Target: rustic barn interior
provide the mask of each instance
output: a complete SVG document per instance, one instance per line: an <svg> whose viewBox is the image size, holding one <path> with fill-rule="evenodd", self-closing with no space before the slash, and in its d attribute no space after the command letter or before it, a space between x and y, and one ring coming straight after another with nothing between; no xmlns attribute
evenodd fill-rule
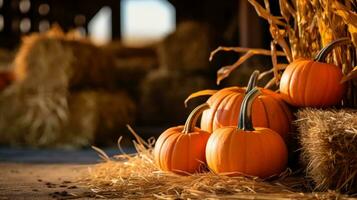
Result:
<svg viewBox="0 0 357 200"><path fill-rule="evenodd" d="M357 5L356 0L204 0L101 0L95 1L73 0L0 0L0 199L302 199L355 199L357 190Z"/></svg>
<svg viewBox="0 0 357 200"><path fill-rule="evenodd" d="M108 0L91 2L81 1L3 0L0 5L0 27L1 69L5 72L19 71L20 65L33 65L27 68L28 77L22 84L28 88L9 97L7 90L14 90L17 80L5 81L3 103L3 121L0 129L4 135L0 137L0 144L8 146L49 147L70 148L87 147L91 145L113 145L119 136L130 134L124 125L129 124L133 126L147 138L152 135L157 136L163 129L173 125L183 123L190 110L205 99L194 101L185 108L183 102L188 95L198 90L245 84L251 71L250 65L262 67L267 58L261 57L253 60L240 69L246 78L237 78L233 76L219 86L215 86L216 70L221 66L232 62L240 55L233 53L221 54L211 62L208 61L210 51L220 45L268 48L270 44L267 32L267 23L253 13L253 8L245 1L226 1L218 4L214 1L160 1L133 1L129 0L117 1ZM39 101L44 100L40 91L34 92L43 86L49 94L63 95L64 101L68 105L61 109L67 119L62 119L55 113L38 113L26 122L13 122L24 117L24 112L32 112L30 106L19 111L13 97L31 93ZM64 34L58 41L64 41L63 51L72 51L74 56L78 56L72 63L65 64L66 56L55 52L56 41L51 45L44 41L51 37L49 32L56 32L53 27L60 29ZM69 82L62 86L63 94L58 93L51 85L58 81L52 78L58 72L56 68L69 67L76 71L74 75L63 75ZM70 39L65 34L77 33L78 39ZM43 61L44 69L35 69L40 67L33 63ZM35 52L37 48L47 48L43 53ZM34 35L41 37L37 42ZM54 61L56 57L64 62ZM53 110L60 109L55 104ZM16 111L6 111L10 107ZM40 125L34 125L36 119ZM49 117L54 121L48 122ZM273 4L272 8L279 6Z"/></svg>

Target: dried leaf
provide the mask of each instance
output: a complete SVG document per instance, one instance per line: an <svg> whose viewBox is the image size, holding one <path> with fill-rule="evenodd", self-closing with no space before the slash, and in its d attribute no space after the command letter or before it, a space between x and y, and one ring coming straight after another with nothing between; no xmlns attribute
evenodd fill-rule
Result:
<svg viewBox="0 0 357 200"><path fill-rule="evenodd" d="M344 22L349 25L351 25L357 28L357 14L353 12L348 8L342 4L337 1L332 1L332 8L335 14L336 14L343 18Z"/></svg>
<svg viewBox="0 0 357 200"><path fill-rule="evenodd" d="M187 106L188 101L189 101L194 98L202 96L210 96L216 93L219 90L212 90L206 89L208 90L202 90L191 94L186 98L184 102L186 108Z"/></svg>
<svg viewBox="0 0 357 200"><path fill-rule="evenodd" d="M270 31L272 36L276 42L277 43L280 45L284 52L289 63L293 61L292 53L291 52L290 47L286 41L285 39L286 35L286 31L284 30L279 29L275 24L270 24Z"/></svg>
<svg viewBox="0 0 357 200"><path fill-rule="evenodd" d="M355 46L357 46L357 14L354 12L353 12L348 8L342 4L336 1L333 1L332 4L332 9L334 13L342 18L343 20L347 25L352 38L351 39Z"/></svg>
<svg viewBox="0 0 357 200"><path fill-rule="evenodd" d="M245 53L249 51L251 51L255 53L253 54L269 56L271 55L271 52L269 50L257 48L253 48L237 47L229 47L219 46L219 47L215 49L215 50L211 52L209 60L212 61L214 56L219 52L222 51L232 51L240 53ZM277 51L276 54L278 56L285 56L285 53L282 51Z"/></svg>
<svg viewBox="0 0 357 200"><path fill-rule="evenodd" d="M349 25L348 28L349 31L351 35L351 39L354 45L357 46L357 27Z"/></svg>
<svg viewBox="0 0 357 200"><path fill-rule="evenodd" d="M258 79L259 80L263 79L264 77L272 73L274 73L274 68L272 67L269 68L271 69L260 73ZM282 70L283 70L289 65L287 64L277 64L276 67L279 71Z"/></svg>
<svg viewBox="0 0 357 200"><path fill-rule="evenodd" d="M238 67L248 59L254 55L258 55L271 56L271 52L270 50L255 48L234 47L225 47L221 46L211 52L210 58L210 62L211 61L216 53L220 51L233 51L241 53L241 52L245 52L245 54L237 60L234 64L222 67L222 68L218 70L217 75L217 84L220 84L221 81L230 75L230 73ZM282 51L276 51L276 56L285 56L285 53Z"/></svg>
<svg viewBox="0 0 357 200"><path fill-rule="evenodd" d="M273 67L273 71L275 80L276 80L275 82L277 85L279 81L277 80L280 80L278 70L277 64L278 65L277 61L276 50L276 45L273 40L271 43L271 55Z"/></svg>
<svg viewBox="0 0 357 200"><path fill-rule="evenodd" d="M272 87L275 83L276 81L275 77L273 77L264 87L264 88L268 88L267 89Z"/></svg>
<svg viewBox="0 0 357 200"><path fill-rule="evenodd" d="M355 66L349 73L342 78L341 83L343 83L350 80L357 78L357 66Z"/></svg>
<svg viewBox="0 0 357 200"><path fill-rule="evenodd" d="M265 19L270 23L273 23L282 26L286 26L286 23L285 23L278 19L280 18L272 15L257 2L258 1L252 0L248 0L254 7L256 11L259 16Z"/></svg>
<svg viewBox="0 0 357 200"><path fill-rule="evenodd" d="M225 66L221 68L217 71L217 85L219 85L222 80L229 76L231 72L237 68L243 63L250 58L256 54L252 51L248 51L248 52L239 58L235 63L231 65Z"/></svg>
<svg viewBox="0 0 357 200"><path fill-rule="evenodd" d="M287 0L280 0L279 2L280 10L281 14L288 23L289 21L291 16L295 18L296 16L295 12L297 12L294 9Z"/></svg>
<svg viewBox="0 0 357 200"><path fill-rule="evenodd" d="M270 5L269 0L264 0L265 7L267 12L270 13L271 13Z"/></svg>

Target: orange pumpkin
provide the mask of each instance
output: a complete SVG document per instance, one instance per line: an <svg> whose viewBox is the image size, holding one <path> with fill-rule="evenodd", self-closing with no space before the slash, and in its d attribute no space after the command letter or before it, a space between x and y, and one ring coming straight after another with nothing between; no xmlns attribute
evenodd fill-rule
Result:
<svg viewBox="0 0 357 200"><path fill-rule="evenodd" d="M217 92L210 97L207 102L211 108L204 111L201 120L201 129L211 132L215 131L218 128L228 126L236 126L239 113L243 98L244 98L246 93L256 86L256 81L260 71L254 71L250 78L247 89L239 87L231 87L223 89ZM277 132L285 139L289 131L292 119L292 115L288 107L280 96L280 95L270 90L262 88L258 88L262 94L253 102L253 122L254 126L265 127L269 128Z"/></svg>
<svg viewBox="0 0 357 200"><path fill-rule="evenodd" d="M206 155L207 163L210 169L217 173L223 173L229 175L243 175L257 176L263 178L278 174L286 168L288 153L284 141L279 134L272 130L267 128L253 128L251 117L252 117L252 106L254 98L260 93L259 89L255 88L247 94L242 103L238 126L232 126L220 128L214 131L207 142L206 151Z"/></svg>
<svg viewBox="0 0 357 200"><path fill-rule="evenodd" d="M171 171L176 173L181 174L193 173L198 171L201 164L206 162L205 155L205 149L207 141L210 135L211 134L200 129L195 126L197 120L204 110L208 108L208 104L202 104L194 109L189 116L184 126L179 126L170 128L163 132L158 139L155 145L154 152L154 157L157 165L161 170L166 171Z"/></svg>
<svg viewBox="0 0 357 200"><path fill-rule="evenodd" d="M339 104L343 97L345 90L345 84L340 83L343 77L342 71L338 66L331 64L323 63L323 61L328 54L335 46L350 43L350 40L344 38L331 43L321 50L315 59L316 60L304 59L298 59L289 64L283 73L280 82L280 92L285 101L295 106L306 107L306 106L313 107L325 107Z"/></svg>

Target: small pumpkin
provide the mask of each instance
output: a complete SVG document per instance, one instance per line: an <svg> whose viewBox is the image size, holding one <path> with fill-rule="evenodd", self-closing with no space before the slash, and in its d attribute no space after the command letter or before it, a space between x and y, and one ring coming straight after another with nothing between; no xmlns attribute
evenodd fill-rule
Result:
<svg viewBox="0 0 357 200"><path fill-rule="evenodd" d="M254 100L260 93L259 89L255 88L246 95L242 104L239 118L238 127L232 126L220 128L214 131L207 142L206 151L206 155L207 163L210 169L217 173L223 173L229 175L243 175L257 176L263 178L278 174L286 168L288 152L284 141L279 134L272 130L267 128L253 128L252 119L252 105Z"/></svg>
<svg viewBox="0 0 357 200"><path fill-rule="evenodd" d="M198 172L201 164L206 162L205 155L205 149L207 141L210 135L211 134L196 127L194 127L199 117L203 111L209 107L206 103L195 108L190 114L186 121L185 126L179 126L170 128L163 132L159 137L155 145L154 151L154 155L155 161L157 165L161 170L174 172L178 174L184 174Z"/></svg>
<svg viewBox="0 0 357 200"><path fill-rule="evenodd" d="M347 38L342 38L329 44L319 52L315 59L316 60L304 59L298 59L289 64L283 73L280 82L280 92L285 101L292 105L302 107L325 107L339 104L343 97L345 90L345 84L340 84L343 77L341 69L337 66L333 64L328 64L323 62L328 54L330 53L335 46L350 44L350 40Z"/></svg>
<svg viewBox="0 0 357 200"><path fill-rule="evenodd" d="M226 126L236 126L243 98L250 90L256 86L257 79L259 75L259 71L255 70L251 76L247 88L235 87L231 87L220 90L210 97L207 102L211 108L204 111L201 120L201 129L211 132L215 131L218 128ZM270 128L277 132L286 140L292 119L292 115L288 107L278 93L276 93L268 89L258 88L262 94L253 102L253 109L252 113L253 123L256 126Z"/></svg>

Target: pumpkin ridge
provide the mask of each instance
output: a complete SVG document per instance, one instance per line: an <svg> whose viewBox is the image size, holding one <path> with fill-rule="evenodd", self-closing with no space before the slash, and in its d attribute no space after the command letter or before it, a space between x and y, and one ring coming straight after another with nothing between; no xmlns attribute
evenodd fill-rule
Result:
<svg viewBox="0 0 357 200"><path fill-rule="evenodd" d="M218 109L217 110L215 114L214 117L214 122L218 122L216 123L218 124L216 127L215 123L212 124L212 128L214 129L229 125L231 121L232 116L232 112L228 111L232 109L233 108L229 108L235 103L235 99L243 94L237 93L233 93L228 95L227 96L225 99L226 100L225 104L224 101L221 102L218 108L224 107L222 108L224 109ZM219 119L225 119L223 122L223 123L217 119L219 117ZM219 112L221 110L222 115L218 116L219 114L217 111ZM227 124L223 124L225 120L227 122L228 122Z"/></svg>
<svg viewBox="0 0 357 200"><path fill-rule="evenodd" d="M176 137L173 143L173 146L171 152L169 153L170 157L170 159L168 163L169 165L168 169L171 171L175 171L175 169L173 169L173 164L172 164L175 159L173 159L175 150L176 150L176 146L177 147L180 140L184 135L183 134L179 134L181 135L178 135L178 137Z"/></svg>
<svg viewBox="0 0 357 200"><path fill-rule="evenodd" d="M209 139L206 146L206 155L207 165L209 166L210 170L217 172L218 170L216 166L217 165L212 165L211 164L212 168L210 167L210 163L213 159L213 161L212 163L217 163L217 157L215 157L215 153L214 155L211 146L216 146L217 141L216 143L217 138L221 135L213 134L212 134Z"/></svg>
<svg viewBox="0 0 357 200"><path fill-rule="evenodd" d="M259 146L262 154L261 155L260 164L264 166L269 166L269 163L266 163L267 159L266 160L267 156L266 153L267 153L265 148L263 147L268 146L268 148L271 144L270 140L268 143L268 139L266 142L269 144L264 145L262 140L261 133L258 132L258 134L256 134L257 139L258 137L259 142Z"/></svg>
<svg viewBox="0 0 357 200"><path fill-rule="evenodd" d="M307 90L310 88L306 88L306 85L308 85L308 82L309 84L311 73L312 75L311 71L314 67L313 64L314 66L314 62L310 62L309 64L310 64L308 69L306 73L307 73L307 76L305 80L305 85L303 95L304 95L303 104L307 104L305 103L310 101L308 99L309 97L309 92Z"/></svg>
<svg viewBox="0 0 357 200"><path fill-rule="evenodd" d="M284 140L289 138L289 133L291 129L291 122L293 121L293 117L291 113L288 110L287 112L288 108L289 110L288 105L285 104L285 103L275 99L276 98L272 98L275 100L273 100L278 106L281 111L281 113L284 113L282 119L283 120L284 120L283 124L285 125L285 130L283 131L284 135L277 133L282 136Z"/></svg>
<svg viewBox="0 0 357 200"><path fill-rule="evenodd" d="M236 121L237 121L238 117L239 119L240 106L243 100L244 96L245 95L239 94L237 98L235 99L233 105L234 103L234 107L232 107L232 111L233 110L237 111L237 115L233 115L236 114L232 112L232 114L230 116L229 122ZM233 125L235 126L239 125L237 124Z"/></svg>
<svg viewBox="0 0 357 200"><path fill-rule="evenodd" d="M247 160L248 157L249 159L249 155L247 155L247 137L251 136L247 134L241 134L243 135L243 139L244 143L243 141L244 146L242 155L244 156L244 159L242 160ZM242 170L245 174L247 171L247 162L243 162L243 167L242 169L244 170Z"/></svg>
<svg viewBox="0 0 357 200"><path fill-rule="evenodd" d="M163 167L161 156L162 158L162 150L163 146L171 136L175 135L175 133L173 132L169 132L170 134L164 138L163 142L159 143L162 145L160 145L158 150L158 154L157 158L158 156L158 161L157 161L160 169L162 165Z"/></svg>
<svg viewBox="0 0 357 200"><path fill-rule="evenodd" d="M192 140L191 136L193 135L189 134L185 137L188 137L188 145L187 158L190 158L190 152L192 151L191 144L191 138ZM188 167L185 169L191 169L190 163L191 165L190 160L192 159L186 159L188 160L187 165Z"/></svg>
<svg viewBox="0 0 357 200"><path fill-rule="evenodd" d="M289 110L288 106L283 102L279 100L280 97L273 96L274 101L278 103L276 104L280 105L278 106L281 107L286 119L288 119L289 126L290 128L290 121L292 121L292 115L291 117L290 112L286 111Z"/></svg>
<svg viewBox="0 0 357 200"><path fill-rule="evenodd" d="M230 139L229 137L230 142L228 148L228 155L230 155L229 158L229 160L235 160L231 158L232 154L231 155L232 149L234 145L231 144L236 140L233 140L232 138L234 134L230 134ZM233 164L235 165L236 164L232 162L228 162L229 164L228 163L229 170L227 171L233 171L234 167L232 167L232 163Z"/></svg>
<svg viewBox="0 0 357 200"><path fill-rule="evenodd" d="M262 105L265 115L265 116L267 123L267 127L271 127L270 120L268 115L269 115L266 108L266 105L263 99L263 96L259 96L261 97L257 97L256 100L260 101Z"/></svg>
<svg viewBox="0 0 357 200"><path fill-rule="evenodd" d="M309 78L309 73L310 75L311 68L314 63L312 62L310 62L303 66L302 70L301 68L303 78L304 76L307 72L308 76L303 79L303 81L298 82L301 84L301 88L298 89L298 91L305 91L306 89L307 83ZM306 100L306 96L304 93L303 95L299 95L299 101L304 103L302 104L305 104Z"/></svg>
<svg viewBox="0 0 357 200"><path fill-rule="evenodd" d="M325 92L324 92L322 96L320 98L318 104L318 105L322 104L320 103L323 102L325 98L330 96L329 93ZM331 70L329 69L327 70L326 71L326 80L330 80L331 76ZM330 84L330 81L326 81L325 86L326 87L320 89L324 90L325 88L329 88Z"/></svg>
<svg viewBox="0 0 357 200"><path fill-rule="evenodd" d="M289 86L290 90L290 94L293 100L294 98L295 102L295 105L298 101L299 97L299 93L300 85L301 81L298 79L301 75L301 72L303 68L307 64L306 62L303 66L299 65L301 66L296 67L294 71L291 76L292 76L292 80L297 80L298 80L296 84L295 81L293 81Z"/></svg>
<svg viewBox="0 0 357 200"><path fill-rule="evenodd" d="M207 117L209 119L209 121L208 123L201 120L201 128L205 128L203 127L206 126L206 131L211 132L213 131L213 125L214 117L210 117L212 118L210 119L209 115L207 116L207 112L209 112L208 114L211 114L211 116L215 116L216 111L221 103L225 97L231 93L231 91L227 89L228 90L224 90L225 89L218 91L218 92L210 97L207 101L210 107L209 109L204 111L202 117L203 118ZM220 96L225 96L222 98L220 98ZM214 100L217 99L219 100ZM211 102L212 100L212 104Z"/></svg>
<svg viewBox="0 0 357 200"><path fill-rule="evenodd" d="M221 112L222 108L220 107L223 107L223 112L226 105L228 101L229 103L230 98L237 94L233 92L228 94L222 98L221 97L221 101L217 103L217 107L216 108L212 114L213 117L212 117L210 125L210 129L213 130L220 127L220 123L217 118L219 113L217 112ZM226 103L223 103L224 102Z"/></svg>
<svg viewBox="0 0 357 200"><path fill-rule="evenodd" d="M292 70L290 73L291 75L287 78L289 78L287 82L287 89L286 94L290 94L291 92L290 88L291 82L291 80L293 76L293 74L297 68L298 67L292 66L293 69ZM288 101L292 102L292 97L291 99L290 95L285 96L288 98Z"/></svg>

